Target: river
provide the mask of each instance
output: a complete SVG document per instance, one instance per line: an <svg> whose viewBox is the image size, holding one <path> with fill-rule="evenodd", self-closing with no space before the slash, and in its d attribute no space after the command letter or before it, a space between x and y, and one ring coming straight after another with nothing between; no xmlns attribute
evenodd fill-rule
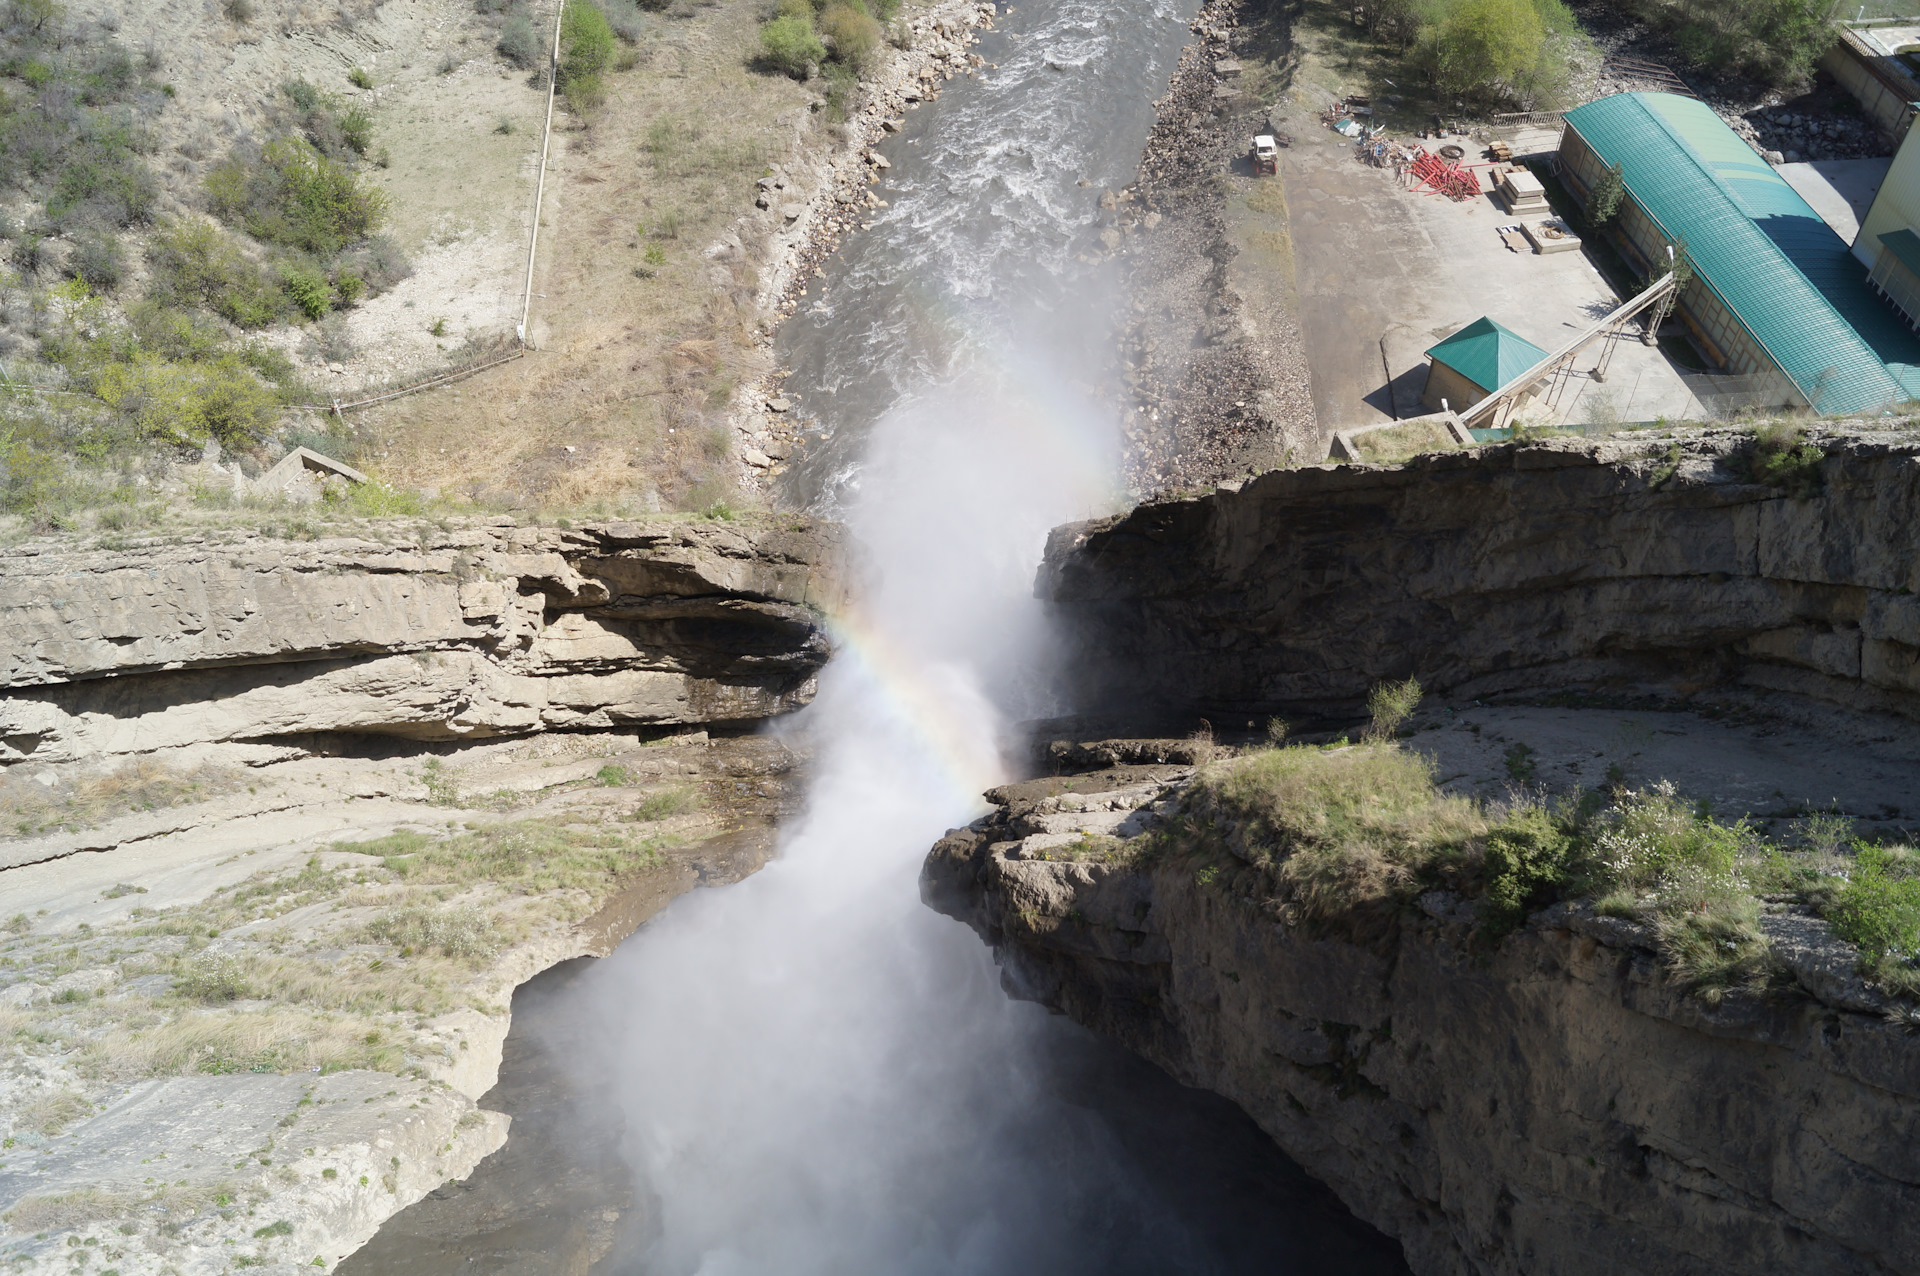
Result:
<svg viewBox="0 0 1920 1276"><path fill-rule="evenodd" d="M782 832L778 858L746 882L684 896L605 959L554 971L522 989L496 1104L517 1115L513 1141L469 1180L400 1215L342 1272L611 1272L671 1276L1073 1276L1078 1273L1401 1273L1398 1247L1354 1220L1225 1102L1181 1087L1073 1025L1006 996L978 937L919 903L918 866L936 838L982 811L981 790L1010 776L1011 722L1052 712L1045 620L1032 597L1032 575L1047 528L1119 500L1118 424L1099 398L1116 289L1087 262L1101 189L1128 182L1192 13L1165 0L1030 0L1004 16L979 49L993 67L981 80L955 79L889 143L888 207L872 230L855 236L779 338L791 395L827 432L789 476L786 499L848 520L869 573L859 609L834 619L840 646L811 709L774 729L807 733L815 759L806 811Z"/></svg>

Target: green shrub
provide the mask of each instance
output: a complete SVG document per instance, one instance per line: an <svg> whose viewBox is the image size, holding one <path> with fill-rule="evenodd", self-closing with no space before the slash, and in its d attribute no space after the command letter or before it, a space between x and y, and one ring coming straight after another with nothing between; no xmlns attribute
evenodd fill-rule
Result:
<svg viewBox="0 0 1920 1276"><path fill-rule="evenodd" d="M1797 86L1812 78L1814 64L1832 45L1837 37L1828 20L1831 7L1825 0L1630 0L1624 7L1672 33L1676 46L1693 64L1718 70L1731 70L1781 86Z"/></svg>
<svg viewBox="0 0 1920 1276"><path fill-rule="evenodd" d="M1576 851L1575 835L1544 808L1535 806L1518 809L1489 831L1485 838L1483 867L1487 903L1483 916L1483 932L1494 940L1516 929L1531 911L1550 903L1566 878L1568 864Z"/></svg>
<svg viewBox="0 0 1920 1276"><path fill-rule="evenodd" d="M834 59L862 72L866 71L884 43L884 34L878 22L861 7L845 3L835 3L828 6L818 19L818 30L831 42Z"/></svg>
<svg viewBox="0 0 1920 1276"><path fill-rule="evenodd" d="M503 24L495 48L507 61L523 70L534 70L545 66L549 56L546 44L536 32L528 15L523 9L516 7Z"/></svg>
<svg viewBox="0 0 1920 1276"><path fill-rule="evenodd" d="M333 308L334 292L325 275L309 266L284 262L281 268L282 287L293 302L307 318L316 320L326 315Z"/></svg>
<svg viewBox="0 0 1920 1276"><path fill-rule="evenodd" d="M1892 957L1908 963L1920 957L1920 877L1898 874L1894 858L1883 848L1863 847L1856 855L1851 875L1826 915L1835 933L1861 949L1870 958Z"/></svg>
<svg viewBox="0 0 1920 1276"><path fill-rule="evenodd" d="M1709 911L1745 895L1739 867L1742 856L1758 850L1758 840L1745 821L1726 826L1679 800L1672 783L1663 781L1644 791L1626 791L1595 823L1583 863L1586 888L1597 894L1623 890L1641 898L1651 897L1656 912Z"/></svg>
<svg viewBox="0 0 1920 1276"><path fill-rule="evenodd" d="M234 354L199 363L175 362L142 352L127 362L107 364L97 375L94 389L103 401L132 422L141 436L175 445L199 445L211 437L235 446L256 441L271 424L278 409L277 396Z"/></svg>
<svg viewBox="0 0 1920 1276"><path fill-rule="evenodd" d="M374 88L374 82L371 74L363 68L356 67L351 69L347 77L350 83L361 90L370 90Z"/></svg>
<svg viewBox="0 0 1920 1276"><path fill-rule="evenodd" d="M325 157L304 139L283 136L256 157L235 154L211 171L205 183L212 209L221 220L244 229L262 241L300 249L325 259L344 247L373 233L385 218L389 203L384 193L364 182L352 169Z"/></svg>
<svg viewBox="0 0 1920 1276"><path fill-rule="evenodd" d="M300 79L284 82L281 89L293 102L298 109L304 112L315 110L321 105L322 95L318 88Z"/></svg>
<svg viewBox="0 0 1920 1276"><path fill-rule="evenodd" d="M371 116L362 108L354 105L338 117L338 126L346 146L356 154L364 156L372 142L373 124Z"/></svg>
<svg viewBox="0 0 1920 1276"><path fill-rule="evenodd" d="M209 1002L231 1001L248 997L252 991L246 969L238 959L224 955L202 954L174 978L173 991L191 999Z"/></svg>
<svg viewBox="0 0 1920 1276"><path fill-rule="evenodd" d="M1817 496L1823 489L1823 465L1826 455L1820 447L1804 441L1800 426L1790 422L1778 422L1756 428L1753 449L1748 458L1749 475L1753 481L1784 489L1795 499L1803 501Z"/></svg>
<svg viewBox="0 0 1920 1276"><path fill-rule="evenodd" d="M810 64L817 65L826 60L826 50L815 31L811 20L792 15L782 15L766 23L760 30L765 61L773 68L796 78L804 77Z"/></svg>
<svg viewBox="0 0 1920 1276"><path fill-rule="evenodd" d="M1547 34L1533 0L1457 0L1428 34L1423 53L1434 82L1447 93L1463 94L1495 82L1510 82L1537 62Z"/></svg>
<svg viewBox="0 0 1920 1276"><path fill-rule="evenodd" d="M563 91L582 79L598 80L610 67L613 57L614 34L605 16L591 0L567 0L561 22L561 54L556 85Z"/></svg>
<svg viewBox="0 0 1920 1276"><path fill-rule="evenodd" d="M88 138L66 155L47 202L48 217L57 226L68 228L89 224L122 227L147 221L158 195L158 186L146 162L133 150L131 139L123 128L92 129Z"/></svg>
<svg viewBox="0 0 1920 1276"><path fill-rule="evenodd" d="M68 276L81 280L96 292L109 293L117 290L125 275L125 259L117 237L96 232L83 234L77 237L66 264Z"/></svg>
<svg viewBox="0 0 1920 1276"><path fill-rule="evenodd" d="M278 321L287 311L287 300L268 273L247 259L237 246L217 228L196 218L164 225L149 242L150 296L165 305L201 306L242 328L260 328Z"/></svg>
<svg viewBox="0 0 1920 1276"><path fill-rule="evenodd" d="M1369 693L1368 702L1370 721L1366 734L1367 739L1378 742L1391 740L1395 734L1417 707L1423 695L1423 690L1417 679L1409 678L1403 681L1376 684Z"/></svg>

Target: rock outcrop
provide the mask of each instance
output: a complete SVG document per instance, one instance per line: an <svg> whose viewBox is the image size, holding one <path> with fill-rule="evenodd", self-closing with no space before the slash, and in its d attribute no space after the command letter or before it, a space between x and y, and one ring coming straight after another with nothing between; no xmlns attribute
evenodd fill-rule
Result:
<svg viewBox="0 0 1920 1276"><path fill-rule="evenodd" d="M1324 466L1269 473L1196 498L1150 502L1123 516L1059 528L1050 540L1038 590L1060 613L1085 705L1138 704L1226 715L1352 710L1376 680L1417 675L1425 685L1461 696L1647 682L1683 692L1725 686L1800 693L1852 708L1920 715L1920 439L1913 432L1815 436L1826 457L1791 476L1799 494L1752 478L1753 434L1720 429L1682 435L1628 434L1603 442L1561 439L1421 457L1404 467Z"/></svg>
<svg viewBox="0 0 1920 1276"><path fill-rule="evenodd" d="M297 542L251 534L215 534L88 550L30 544L0 551L0 625L9 637L0 658L0 765L107 757L213 743L254 746L265 758L343 734L438 740L631 725L741 722L786 712L807 702L831 646L821 618L840 603L846 580L839 528L791 518L733 522L666 520L596 524L575 530L516 526L505 518L438 529L376 525L349 535Z"/></svg>
<svg viewBox="0 0 1920 1276"><path fill-rule="evenodd" d="M1775 940L1804 985L1796 997L1733 995L1712 1006L1665 977L1646 928L1565 903L1541 913L1491 951L1472 945L1473 908L1439 891L1384 930L1358 938L1309 933L1239 891L1234 873L1170 859L1100 857L1100 840L1131 836L1178 803L1186 768L1163 764L1029 782L992 791L998 811L944 838L928 857L921 888L931 906L970 923L997 951L1007 987L1115 1038L1184 1081L1231 1097L1307 1170L1333 1187L1358 1215L1401 1240L1411 1268L1424 1276L1659 1273L1663 1276L1788 1272L1848 1276L1920 1272L1920 1043L1909 1025L1850 1009L1821 936L1790 944L1790 931L1825 925L1786 915Z"/></svg>

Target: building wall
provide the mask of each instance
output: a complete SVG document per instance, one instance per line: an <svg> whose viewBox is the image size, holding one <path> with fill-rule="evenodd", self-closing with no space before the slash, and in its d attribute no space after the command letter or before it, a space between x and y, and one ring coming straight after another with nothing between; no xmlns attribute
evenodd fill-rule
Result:
<svg viewBox="0 0 1920 1276"><path fill-rule="evenodd" d="M1851 30L1841 28L1839 41L1819 60L1819 67L1829 72L1861 105L1864 113L1891 139L1897 140L1905 134L1912 114L1909 104L1920 99L1920 83L1900 64Z"/></svg>
<svg viewBox="0 0 1920 1276"><path fill-rule="evenodd" d="M1879 236L1896 230L1920 228L1920 139L1920 129L1909 129L1853 244L1853 255L1871 269L1877 266L1884 247L1879 241Z"/></svg>
<svg viewBox="0 0 1920 1276"><path fill-rule="evenodd" d="M1436 359L1431 359L1427 378L1421 400L1423 405L1435 411L1442 411L1442 399L1447 400L1447 406L1458 412L1486 398L1491 391L1479 386L1452 368Z"/></svg>
<svg viewBox="0 0 1920 1276"><path fill-rule="evenodd" d="M1681 292L1672 312L1687 328L1696 345L1717 368L1728 373L1777 379L1780 405L1797 405L1801 400L1790 379L1707 282L1696 276ZM1667 261L1667 249L1673 241L1629 193L1624 197L1610 227L1614 242L1635 271L1646 277ZM1563 132L1560 154L1562 182L1583 206L1606 165L1570 125Z"/></svg>

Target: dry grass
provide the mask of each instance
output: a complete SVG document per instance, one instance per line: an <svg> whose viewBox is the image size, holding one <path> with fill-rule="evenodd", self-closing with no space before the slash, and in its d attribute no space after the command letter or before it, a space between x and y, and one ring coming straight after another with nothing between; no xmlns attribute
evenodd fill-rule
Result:
<svg viewBox="0 0 1920 1276"><path fill-rule="evenodd" d="M44 1135L51 1136L59 1133L72 1123L92 1113L93 1107L84 1097L72 1091L62 1089L34 1098L21 1106L16 1112L14 1119L15 1128L32 1130Z"/></svg>
<svg viewBox="0 0 1920 1276"><path fill-rule="evenodd" d="M453 838L440 839L405 831L366 843L335 843L334 850L382 856L387 868L412 885L495 883L529 896L571 890L603 893L627 876L658 864L664 838L637 838L595 827L553 825L543 820L499 824Z"/></svg>
<svg viewBox="0 0 1920 1276"><path fill-rule="evenodd" d="M278 1010L188 1013L146 1031L114 1032L91 1044L80 1062L86 1073L112 1080L197 1073L274 1072L361 1069L398 1072L404 1062L404 1043L360 1022L340 1017Z"/></svg>
<svg viewBox="0 0 1920 1276"><path fill-rule="evenodd" d="M1374 464L1397 465L1419 454L1458 449L1459 445L1442 424L1414 421L1406 424L1371 431L1355 437L1354 444L1363 462Z"/></svg>
<svg viewBox="0 0 1920 1276"><path fill-rule="evenodd" d="M94 1189L82 1190L25 1198L5 1214L4 1219L13 1230L24 1233L67 1231L104 1219L122 1216L132 1211L137 1203L133 1198Z"/></svg>
<svg viewBox="0 0 1920 1276"><path fill-rule="evenodd" d="M0 775L0 835L36 836L59 830L72 831L91 827L125 814L162 809L206 800L239 788L245 780L232 768L204 766L186 771L149 759L131 762L111 773L75 780L51 789L25 776Z"/></svg>
<svg viewBox="0 0 1920 1276"><path fill-rule="evenodd" d="M1237 856L1276 871L1279 886L1305 918L1323 918L1390 901L1437 874L1462 873L1475 868L1480 842L1494 821L1472 800L1442 794L1434 786L1431 760L1386 743L1330 748L1296 747L1264 750L1204 770L1195 782L1196 814L1213 821Z"/></svg>
<svg viewBox="0 0 1920 1276"><path fill-rule="evenodd" d="M733 494L723 410L735 385L762 369L752 343L759 276L755 262L716 264L699 255L725 225L752 208L753 183L789 144L776 115L804 107L809 93L790 79L751 73L745 60L759 46L754 9L743 0L729 0L678 27L685 49L660 41L644 47L640 68L614 77L610 102L588 123L570 119L551 179L535 304L536 353L445 391L415 396L369 414L371 468L395 486L432 488L478 500L628 509L658 500L667 507L695 508Z"/></svg>

